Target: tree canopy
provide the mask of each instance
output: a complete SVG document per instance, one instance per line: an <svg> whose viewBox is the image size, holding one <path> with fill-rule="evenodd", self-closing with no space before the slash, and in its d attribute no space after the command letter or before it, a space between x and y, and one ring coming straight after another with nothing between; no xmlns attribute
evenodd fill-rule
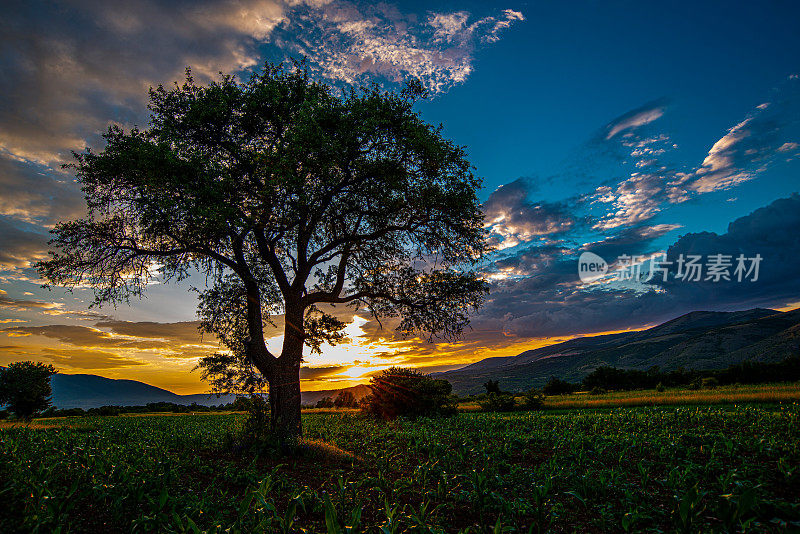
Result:
<svg viewBox="0 0 800 534"><path fill-rule="evenodd" d="M43 411L51 405L50 399L52 392L50 382L50 377L57 372L53 366L31 361L13 362L5 368L0 368L0 405L7 404L10 411L19 418L29 420L37 413Z"/></svg>
<svg viewBox="0 0 800 534"><path fill-rule="evenodd" d="M72 166L86 196L88 216L58 224L53 231L51 258L38 264L42 276L52 284L70 287L87 284L94 289L96 303L123 301L142 292L155 276L180 280L199 270L209 282L200 295L199 313L204 331L217 335L228 351L207 358L206 376L221 387L255 388L254 375L269 382L273 424L299 430L299 370L304 344L318 352L322 344L341 342L344 322L331 311L331 306L351 305L379 319L394 318L400 334L455 339L468 323L468 310L481 304L488 287L474 270L486 247L482 213L475 192L480 183L462 148L442 137L442 130L423 121L412 105L424 95L420 85L412 82L402 92L385 92L375 86L340 92L312 79L302 63L288 66L268 64L245 82L227 74L207 85L196 84L189 71L184 84L150 89L151 122L148 129L109 127L102 152L84 150ZM283 349L279 356L266 349L264 328L283 319Z"/></svg>

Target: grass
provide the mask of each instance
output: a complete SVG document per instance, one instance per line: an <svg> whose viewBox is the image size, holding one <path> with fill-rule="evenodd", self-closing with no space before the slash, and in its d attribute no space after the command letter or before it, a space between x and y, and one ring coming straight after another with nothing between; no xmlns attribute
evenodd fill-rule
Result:
<svg viewBox="0 0 800 534"><path fill-rule="evenodd" d="M77 418L0 429L0 532L304 532L317 533L368 532L737 532L784 532L800 526L800 403L776 405L684 406L551 411L504 414L465 413L446 419L399 420L388 424L350 412L304 413L305 437L295 457L239 449L232 437L244 423L242 414L212 414Z"/></svg>
<svg viewBox="0 0 800 534"><path fill-rule="evenodd" d="M613 392L594 395L584 392L573 394L547 397L544 404L545 409L607 408L641 406L672 405L713 405L739 403L771 403L800 401L800 384L784 384L738 385L722 386L712 389L691 390L687 389L668 389L662 392L654 390L640 391Z"/></svg>

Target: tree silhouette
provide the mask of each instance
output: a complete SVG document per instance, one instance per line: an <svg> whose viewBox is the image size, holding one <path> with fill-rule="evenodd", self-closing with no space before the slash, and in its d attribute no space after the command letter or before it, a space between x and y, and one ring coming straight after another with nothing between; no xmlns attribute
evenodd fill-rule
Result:
<svg viewBox="0 0 800 534"><path fill-rule="evenodd" d="M142 292L153 276L179 280L198 270L210 281L201 294L199 310L203 331L215 333L230 352L210 357L211 375L236 381L250 369L268 381L272 430L289 439L301 433L299 372L305 345L319 352L322 343L341 341L343 324L328 307L342 304L365 308L376 318L396 318L400 334L455 339L468 323L468 311L482 302L488 287L474 272L476 262L486 249L482 215L475 191L479 184L462 148L443 138L441 130L424 122L412 107L425 93L417 82L396 93L373 87L339 93L311 78L302 62L288 67L268 65L244 83L228 75L206 86L195 84L188 69L186 82L169 89L160 86L150 92L151 121L148 129L109 127L103 151L78 153L73 167L85 193L89 214L83 219L58 224L53 231L51 258L38 264L41 275L52 284L69 287L84 283L94 288L96 303L123 301ZM264 326L283 316L284 334L281 355L273 355L265 345Z"/></svg>
<svg viewBox="0 0 800 534"><path fill-rule="evenodd" d="M358 403L357 402L353 393L349 391L340 391L335 400L334 401L334 406L337 408L347 408L356 407Z"/></svg>
<svg viewBox="0 0 800 534"><path fill-rule="evenodd" d="M51 375L58 373L53 366L37 362L22 361L11 363L7 368L0 368L0 405L8 404L9 410L15 414L19 419L29 420L37 413L48 408L51 404L50 397L52 393L50 382Z"/></svg>
<svg viewBox="0 0 800 534"><path fill-rule="evenodd" d="M484 388L485 388L487 393L501 393L499 385L499 380L494 380L489 379L486 383L483 384Z"/></svg>

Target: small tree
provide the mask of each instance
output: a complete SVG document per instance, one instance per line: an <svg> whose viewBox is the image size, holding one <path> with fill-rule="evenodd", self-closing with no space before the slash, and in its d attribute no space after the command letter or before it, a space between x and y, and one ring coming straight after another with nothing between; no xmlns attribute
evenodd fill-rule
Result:
<svg viewBox="0 0 800 534"><path fill-rule="evenodd" d="M20 419L29 420L36 414L48 408L51 404L52 389L50 383L51 376L57 373L53 366L37 362L24 361L11 363L8 367L0 370L0 405L7 404L10 411Z"/></svg>
<svg viewBox="0 0 800 534"><path fill-rule="evenodd" d="M479 404L484 411L495 412L508 412L516 409L516 401L514 395L509 393L497 393L493 391L486 394L486 397Z"/></svg>
<svg viewBox="0 0 800 534"><path fill-rule="evenodd" d="M525 393L523 399L523 407L528 410L539 410L543 406L544 400L544 393L536 388L532 388Z"/></svg>
<svg viewBox="0 0 800 534"><path fill-rule="evenodd" d="M452 394L452 386L448 381L440 379L434 379L414 369L392 367L384 371L371 379L370 386L371 394L362 400L361 407L366 412L385 419L393 419L399 416L414 417L421 416L450 415L456 412L455 400Z"/></svg>
<svg viewBox="0 0 800 534"><path fill-rule="evenodd" d="M334 407L334 401L332 397L328 396L323 398L318 401L317 402L315 406L317 408L330 408Z"/></svg>
<svg viewBox="0 0 800 534"><path fill-rule="evenodd" d="M554 376L552 376L545 385L542 390L545 395L560 395L572 393L577 390L579 386L560 379Z"/></svg>
<svg viewBox="0 0 800 534"><path fill-rule="evenodd" d="M468 323L468 311L481 304L489 287L473 269L487 247L482 212L475 192L480 183L463 149L443 137L441 129L424 122L412 106L425 94L420 83L410 83L400 94L373 87L341 93L311 79L302 63L290 68L268 65L244 83L229 75L207 86L196 85L189 73L184 85L168 89L160 86L150 92L151 122L146 130L111 127L105 135L105 149L77 154L74 166L89 209L87 218L58 224L53 231L52 258L37 265L44 280L63 287L93 286L96 303L124 301L143 292L154 275L178 280L200 270L211 286L201 292L200 315L204 331L214 333L229 350L200 363L209 370L207 377L237 378L256 373L268 382L272 430L287 442L301 434L300 368L305 345L318 352L322 344L342 341L344 324L324 306L349 305L367 310L376 318L395 318L400 334L455 340ZM281 355L274 355L266 346L264 328L280 315L284 331Z"/></svg>
<svg viewBox="0 0 800 534"><path fill-rule="evenodd" d="M357 402L354 395L351 391L340 391L336 398L333 405L337 408L348 408L357 406Z"/></svg>
<svg viewBox="0 0 800 534"><path fill-rule="evenodd" d="M499 385L499 380L494 380L489 379L483 386L486 390L487 394L491 393L495 393L497 394L501 393Z"/></svg>

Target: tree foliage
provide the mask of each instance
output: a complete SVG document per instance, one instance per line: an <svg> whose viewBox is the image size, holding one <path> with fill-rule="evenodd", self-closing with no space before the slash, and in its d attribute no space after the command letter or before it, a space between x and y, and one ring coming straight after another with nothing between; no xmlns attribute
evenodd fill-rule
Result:
<svg viewBox="0 0 800 534"><path fill-rule="evenodd" d="M53 366L37 362L23 361L9 364L7 368L0 368L0 405L7 404L9 410L18 418L29 420L36 414L48 408L51 404L50 397L52 393L50 382L50 377L57 372Z"/></svg>
<svg viewBox="0 0 800 534"><path fill-rule="evenodd" d="M358 403L354 395L351 391L340 391L334 401L334 406L337 408L351 408L356 407Z"/></svg>
<svg viewBox="0 0 800 534"><path fill-rule="evenodd" d="M480 183L462 149L443 137L441 131L422 120L412 106L424 93L414 82L398 93L371 87L339 93L312 79L302 63L287 67L268 65L244 83L228 75L206 86L196 84L188 71L185 84L150 90L151 119L148 129L110 127L102 151L76 154L75 173L83 188L89 212L84 219L59 223L53 231L52 257L38 265L43 278L58 286L91 285L96 303L119 302L141 294L154 277L180 280L199 270L208 283L200 292L199 313L204 331L216 335L227 349L200 362L215 391L245 392L268 382L273 425L295 434L300 432L299 371L304 345L314 351L342 340L344 323L331 306L350 305L381 320L390 319L401 334L454 339L467 327L469 310L482 303L488 285L475 272L476 263L486 249L483 217L475 192ZM264 329L283 324L283 346L279 356L266 348Z"/></svg>
<svg viewBox="0 0 800 534"><path fill-rule="evenodd" d="M386 419L393 419L399 416L414 417L423 416L450 415L456 412L455 399L452 393L452 386L448 381L440 379L434 379L414 369L392 367L383 371L378 375L372 378L369 385L371 392L361 403L362 409L368 413Z"/></svg>
<svg viewBox="0 0 800 534"><path fill-rule="evenodd" d="M492 380L490 379L482 385L485 389L487 394L494 393L498 394L501 393L499 384L499 380Z"/></svg>
<svg viewBox="0 0 800 534"><path fill-rule="evenodd" d="M333 408L335 405L334 399L332 397L328 396L317 401L315 405L316 408Z"/></svg>

